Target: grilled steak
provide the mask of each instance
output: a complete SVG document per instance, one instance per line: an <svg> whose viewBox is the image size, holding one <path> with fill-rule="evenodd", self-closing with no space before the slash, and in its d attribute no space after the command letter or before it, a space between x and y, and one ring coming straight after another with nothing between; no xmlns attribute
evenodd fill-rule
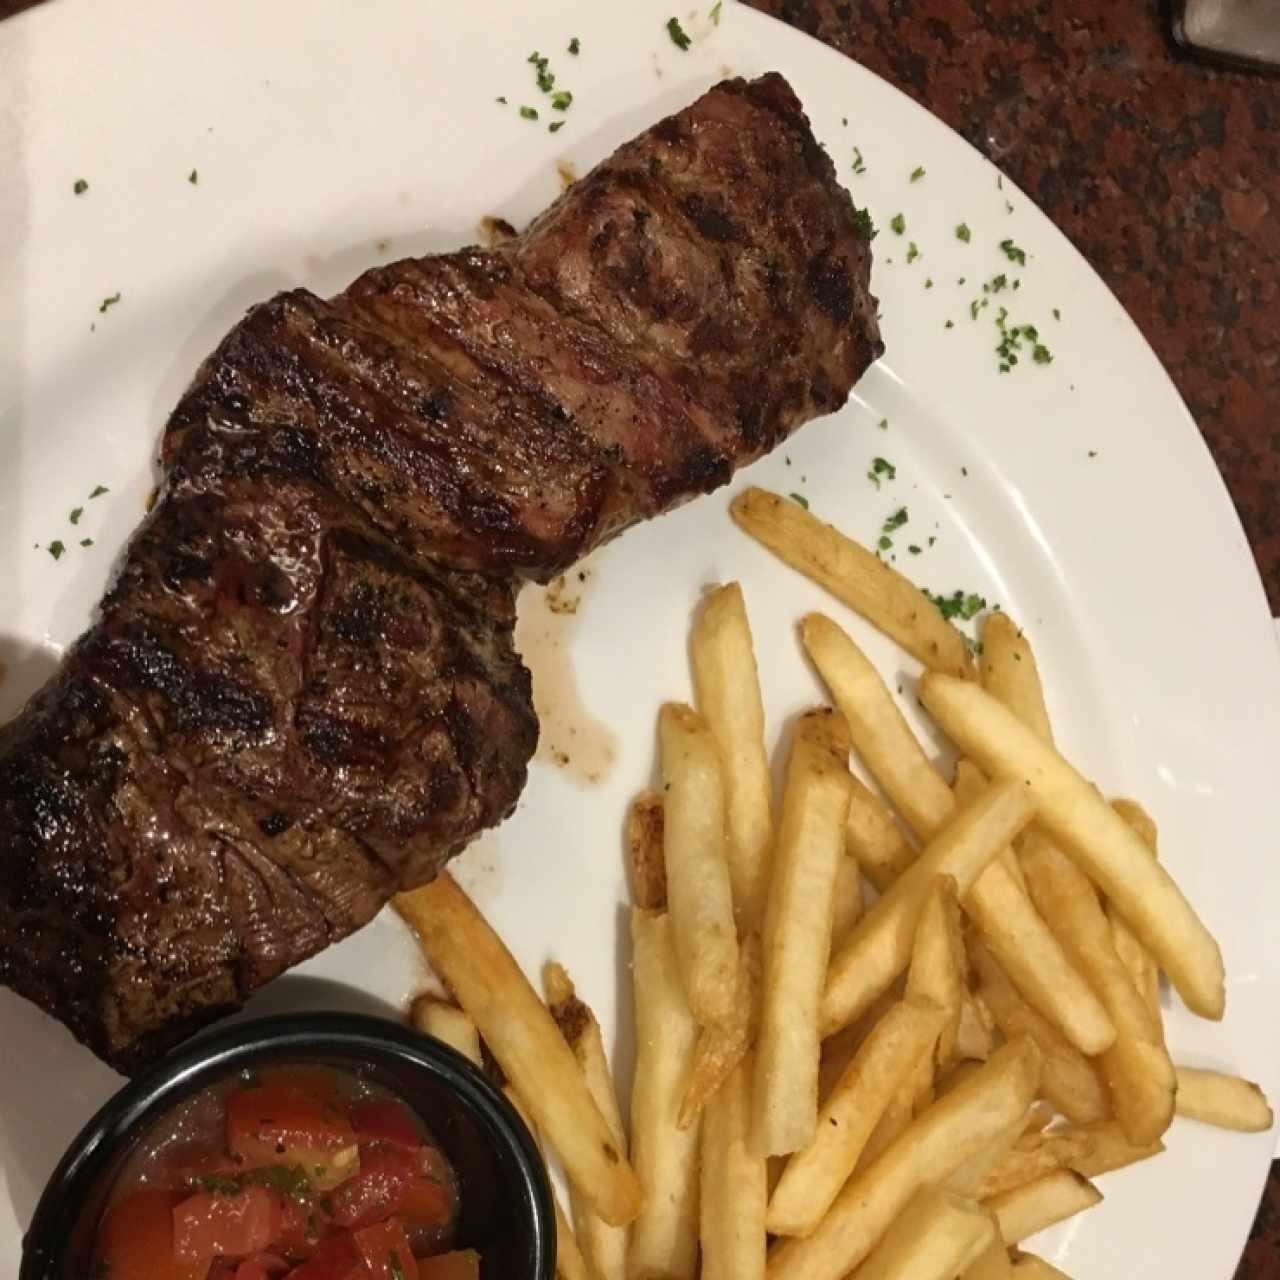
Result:
<svg viewBox="0 0 1280 1280"><path fill-rule="evenodd" d="M95 623L69 652L59 673L0 734L0 979L56 1016L110 1064L130 1072L276 975L366 923L395 891L427 881L474 836L514 808L537 737L528 676L512 645L515 595L522 579L547 580L624 527L719 485L811 417L838 407L881 347L868 282L870 255L850 202L786 82L776 75L725 83L620 149L510 243L375 268L328 302L297 289L254 308L205 363L170 419L163 441L164 493L132 542Z"/></svg>

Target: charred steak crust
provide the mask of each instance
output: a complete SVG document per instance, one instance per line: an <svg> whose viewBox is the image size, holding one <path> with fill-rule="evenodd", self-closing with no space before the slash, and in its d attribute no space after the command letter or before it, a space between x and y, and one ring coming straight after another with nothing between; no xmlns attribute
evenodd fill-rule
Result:
<svg viewBox="0 0 1280 1280"><path fill-rule="evenodd" d="M95 623L69 652L59 672L0 733L0 979L51 1013L117 1069L133 1071L283 971L366 923L395 891L427 881L480 830L500 822L515 806L537 738L528 674L512 645L516 592L522 579L548 580L625 527L716 487L812 417L838 407L881 348L869 283L870 253L851 206L788 84L774 75L727 82L618 150L509 243L374 268L329 302L297 289L254 308L207 360L172 415L163 438L164 494L129 546Z"/></svg>

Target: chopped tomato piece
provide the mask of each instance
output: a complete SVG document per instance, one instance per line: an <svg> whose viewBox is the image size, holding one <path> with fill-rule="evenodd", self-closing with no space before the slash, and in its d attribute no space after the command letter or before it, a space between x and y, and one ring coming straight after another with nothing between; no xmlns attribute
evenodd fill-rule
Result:
<svg viewBox="0 0 1280 1280"><path fill-rule="evenodd" d="M322 1244L313 1257L288 1273L288 1280L367 1280L367 1273L363 1259L350 1235L343 1234L330 1237Z"/></svg>
<svg viewBox="0 0 1280 1280"><path fill-rule="evenodd" d="M106 1211L99 1231L96 1259L113 1280L202 1280L208 1268L207 1262L188 1265L175 1261L173 1207L176 1197L168 1189L144 1188L116 1202Z"/></svg>
<svg viewBox="0 0 1280 1280"><path fill-rule="evenodd" d="M256 1071L257 1082L262 1086L281 1087L308 1095L322 1104L333 1104L337 1093L337 1078L332 1070L321 1067L290 1066L286 1067L266 1067Z"/></svg>
<svg viewBox="0 0 1280 1280"><path fill-rule="evenodd" d="M297 1259L309 1258L318 1247L323 1215L318 1206L309 1200L299 1200L291 1196L283 1197L280 1230L273 1244L277 1251Z"/></svg>
<svg viewBox="0 0 1280 1280"><path fill-rule="evenodd" d="M360 1150L360 1170L332 1193L332 1217L339 1226L354 1228L368 1226L384 1220L396 1213L410 1185L416 1178L416 1169L411 1154L392 1148L367 1147Z"/></svg>
<svg viewBox="0 0 1280 1280"><path fill-rule="evenodd" d="M411 1114L404 1106L390 1099L367 1099L351 1105L350 1118L359 1144L378 1142L401 1147L416 1149L425 1145L425 1140Z"/></svg>
<svg viewBox="0 0 1280 1280"><path fill-rule="evenodd" d="M355 1243L370 1276L375 1280L415 1280L416 1263L402 1226L396 1219L386 1222L360 1229L352 1233Z"/></svg>
<svg viewBox="0 0 1280 1280"><path fill-rule="evenodd" d="M479 1266L480 1262L479 1254L473 1250L461 1250L419 1259L417 1265L418 1280L479 1280L480 1272Z"/></svg>
<svg viewBox="0 0 1280 1280"><path fill-rule="evenodd" d="M234 1280L273 1280L289 1271L289 1264L282 1258L272 1253L263 1253L242 1261L234 1272Z"/></svg>
<svg viewBox="0 0 1280 1280"><path fill-rule="evenodd" d="M179 1262L201 1262L221 1256L239 1258L266 1250L279 1236L282 1218L281 1200L277 1193L261 1186L249 1186L234 1194L200 1192L180 1202L172 1210L173 1252Z"/></svg>
<svg viewBox="0 0 1280 1280"><path fill-rule="evenodd" d="M359 1157L354 1133L348 1120L336 1106L316 1097L312 1091L286 1079L238 1090L229 1095L227 1102L227 1139L230 1152L246 1166L295 1165L301 1167L313 1186L324 1190L337 1185L357 1169Z"/></svg>
<svg viewBox="0 0 1280 1280"><path fill-rule="evenodd" d="M424 1146L418 1154L420 1171L425 1177L438 1182L445 1182L449 1180L450 1172L450 1167L444 1155L436 1146Z"/></svg>
<svg viewBox="0 0 1280 1280"><path fill-rule="evenodd" d="M446 1225L453 1215L454 1198L450 1189L441 1183L422 1178L415 1178L406 1189L400 1201L397 1214L409 1224L416 1227L432 1228Z"/></svg>

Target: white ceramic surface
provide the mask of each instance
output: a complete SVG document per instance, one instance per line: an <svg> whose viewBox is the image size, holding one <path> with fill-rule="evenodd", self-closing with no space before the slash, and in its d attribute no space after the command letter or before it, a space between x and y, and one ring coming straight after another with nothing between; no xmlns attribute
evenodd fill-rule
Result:
<svg viewBox="0 0 1280 1280"><path fill-rule="evenodd" d="M149 0L58 0L0 25L0 653L9 670L0 710L8 714L83 627L153 484L152 454L161 424L199 361L248 305L290 285L332 292L372 262L471 242L482 214L524 222L560 192L562 164L579 172L725 74L785 73L855 195L880 225L874 281L889 350L842 412L815 424L739 479L804 494L814 511L867 539L902 504L911 518L895 538L900 564L933 590L976 589L1027 624L1038 645L1061 744L1111 792L1139 795L1161 822L1164 856L1223 943L1230 976L1227 1020L1215 1027L1171 1008L1168 1035L1180 1061L1240 1069L1280 1094L1280 875L1271 809L1280 732L1280 660L1254 565L1226 493L1188 413L1130 319L1062 235L995 169L935 119L865 70L794 31L727 2L717 28L706 10L681 16L695 46L681 53L664 31L669 11L646 4L443 5L414 0L226 0L207 6ZM829 608L910 691L915 665L733 529L722 493L632 533L594 558L581 609L540 652L536 675L573 674L586 715L613 731L616 758L595 785L540 763L515 817L463 857L460 873L531 973L551 954L565 962L610 1029L627 1024L620 828L626 800L652 772L654 712L663 698L687 696L686 623L703 584L736 576L744 583L764 674L771 737L822 692L800 656L792 624L805 609ZM1231 1276L1275 1142L1175 1123L1166 1157L1104 1179L1105 1204L1038 1243L1076 1277ZM0 1257L13 1258L42 1182L71 1134L119 1081L47 1018L0 991ZM401 925L387 914L260 996L258 1009L339 1002L396 1012L424 976ZM1049 342L1054 362L996 373L994 312L1001 301ZM542 50L575 100L555 136L526 56ZM1021 279L972 321L968 303L1000 271ZM892 461L898 477L876 491L864 476L875 455ZM1028 253L1022 268L998 248L1008 236ZM55 563L44 547L57 537L71 548ZM517 117L521 102L541 108L536 124Z"/></svg>

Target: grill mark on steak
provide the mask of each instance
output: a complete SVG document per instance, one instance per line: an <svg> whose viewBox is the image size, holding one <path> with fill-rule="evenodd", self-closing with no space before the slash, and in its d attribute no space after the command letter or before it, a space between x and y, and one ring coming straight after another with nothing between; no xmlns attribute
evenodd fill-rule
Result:
<svg viewBox="0 0 1280 1280"><path fill-rule="evenodd" d="M618 150L516 237L500 245L375 267L330 301L296 288L253 308L208 357L171 416L161 446L164 492L134 537L94 624L69 651L59 672L0 733L0 980L41 1005L119 1070L133 1071L279 973L367 922L396 890L427 881L478 832L502 820L515 806L538 735L528 673L514 649L515 594L523 579L548 580L622 529L720 485L811 417L838 406L881 348L869 283L870 250L793 93L780 77L727 82Z"/></svg>

